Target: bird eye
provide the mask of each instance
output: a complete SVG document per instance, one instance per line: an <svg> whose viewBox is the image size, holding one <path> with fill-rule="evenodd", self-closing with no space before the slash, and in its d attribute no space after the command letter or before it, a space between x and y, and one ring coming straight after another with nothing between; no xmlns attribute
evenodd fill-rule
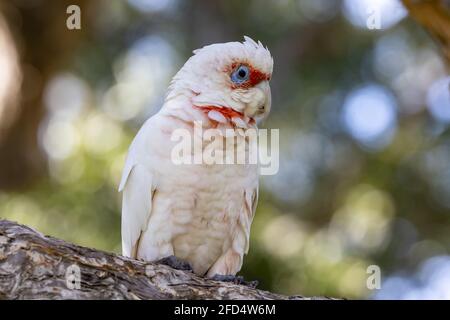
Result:
<svg viewBox="0 0 450 320"><path fill-rule="evenodd" d="M234 83L238 84L242 84L243 83L249 79L249 72L250 74L248 67L244 65L242 65L235 69L231 75L231 79Z"/></svg>

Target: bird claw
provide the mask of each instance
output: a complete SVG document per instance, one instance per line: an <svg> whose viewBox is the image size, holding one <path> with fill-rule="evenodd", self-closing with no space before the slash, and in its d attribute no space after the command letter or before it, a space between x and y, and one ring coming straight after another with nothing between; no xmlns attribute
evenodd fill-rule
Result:
<svg viewBox="0 0 450 320"><path fill-rule="evenodd" d="M230 282L239 285L244 285L252 288L256 288L259 284L257 280L251 281L245 281L243 276L228 275L224 275L216 274L211 279L213 280L225 282Z"/></svg>
<svg viewBox="0 0 450 320"><path fill-rule="evenodd" d="M169 256L168 256L156 261L156 263L166 265L178 270L190 271L194 271L189 263L178 258L173 255Z"/></svg>

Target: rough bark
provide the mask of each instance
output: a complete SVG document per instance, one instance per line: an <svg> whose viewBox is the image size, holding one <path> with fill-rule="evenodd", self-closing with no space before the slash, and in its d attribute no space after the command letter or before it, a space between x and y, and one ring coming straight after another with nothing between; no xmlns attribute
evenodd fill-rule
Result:
<svg viewBox="0 0 450 320"><path fill-rule="evenodd" d="M319 298L306 298L299 296L285 296L240 285L215 281L197 276L190 272L177 270L165 265L134 260L118 255L75 245L62 240L43 235L28 227L6 220L0 220L0 299L321 299ZM70 281L78 279L70 272L78 269L80 273L79 281Z"/></svg>
<svg viewBox="0 0 450 320"><path fill-rule="evenodd" d="M408 10L411 17L417 21L421 26L427 30L430 34L440 45L444 56L448 65L450 66L450 0L403 0L403 3Z"/></svg>

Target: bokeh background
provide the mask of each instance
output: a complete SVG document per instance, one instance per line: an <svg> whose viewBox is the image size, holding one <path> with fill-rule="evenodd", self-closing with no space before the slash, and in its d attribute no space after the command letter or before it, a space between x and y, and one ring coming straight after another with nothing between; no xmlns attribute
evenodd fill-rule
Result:
<svg viewBox="0 0 450 320"><path fill-rule="evenodd" d="M82 245L120 253L120 195L117 188L128 145L143 122L160 108L169 81L195 48L211 43L242 40L244 34L262 41L272 52L275 63L272 81L273 111L262 127L280 129L280 169L278 175L262 177L260 201L252 230L250 251L241 273L250 279L259 279L261 288L285 294L324 295L353 298L450 298L450 79L439 47L421 27L411 19L400 2L393 0L268 0L256 1L108 0L84 1L4 0L0 6L0 217L26 224L44 233ZM71 3L81 7L81 30L68 30L66 8ZM378 265L381 269L381 290L369 290L366 285L368 265ZM380 10L381 30L371 30L366 25L374 5Z"/></svg>

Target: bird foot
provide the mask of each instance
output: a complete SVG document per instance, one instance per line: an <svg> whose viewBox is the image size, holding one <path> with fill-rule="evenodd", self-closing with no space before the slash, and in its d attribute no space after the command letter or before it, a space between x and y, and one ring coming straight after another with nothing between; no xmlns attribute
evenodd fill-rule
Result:
<svg viewBox="0 0 450 320"><path fill-rule="evenodd" d="M243 276L227 275L223 275L215 274L211 279L213 280L225 282L229 282L240 285L244 285L252 288L256 288L259 284L257 280L251 281L245 281Z"/></svg>
<svg viewBox="0 0 450 320"><path fill-rule="evenodd" d="M156 261L156 263L166 265L178 270L190 271L194 271L189 263L178 258L173 255L169 256L168 256Z"/></svg>

